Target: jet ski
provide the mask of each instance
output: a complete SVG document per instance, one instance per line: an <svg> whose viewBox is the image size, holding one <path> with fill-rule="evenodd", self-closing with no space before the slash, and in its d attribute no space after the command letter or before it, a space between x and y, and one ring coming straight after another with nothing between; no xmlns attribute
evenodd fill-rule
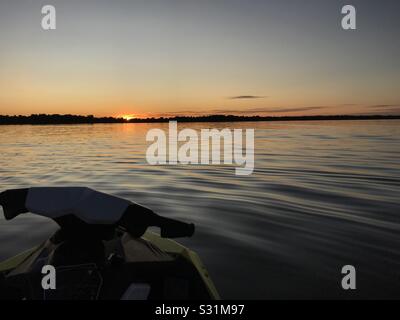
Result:
<svg viewBox="0 0 400 320"><path fill-rule="evenodd" d="M219 299L219 295L205 267L196 253L171 239L194 235L195 225L160 216L149 209L136 203L84 187L36 187L34 188L8 190L0 193L0 202L6 220L14 219L21 214L30 213L53 219L60 227L51 237L41 244L0 263L0 299L49 300L191 300ZM44 268L50 266L55 269L55 285L52 289L43 286ZM147 230L151 227L160 228L160 234Z"/></svg>

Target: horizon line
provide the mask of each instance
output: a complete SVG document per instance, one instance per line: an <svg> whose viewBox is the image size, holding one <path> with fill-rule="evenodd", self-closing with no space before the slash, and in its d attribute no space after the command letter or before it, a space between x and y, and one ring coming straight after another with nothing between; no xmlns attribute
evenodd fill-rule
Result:
<svg viewBox="0 0 400 320"><path fill-rule="evenodd" d="M104 117L97 117L93 115L55 114L42 114L20 115L0 115L0 125L15 124L83 124L110 123L154 123L174 121L187 122L235 122L268 121L299 121L322 120L381 120L400 119L400 115L392 114L374 114L366 115L359 114L347 115L343 114L331 115L320 115L284 116L266 116L254 115L250 116L226 114L227 115L215 114L196 116L191 115L185 116L136 118L128 119L121 117L106 116Z"/></svg>

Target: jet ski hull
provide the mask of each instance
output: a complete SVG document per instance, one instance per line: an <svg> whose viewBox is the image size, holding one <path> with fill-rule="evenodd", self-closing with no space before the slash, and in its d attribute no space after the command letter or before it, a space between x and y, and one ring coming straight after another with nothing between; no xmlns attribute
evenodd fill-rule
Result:
<svg viewBox="0 0 400 320"><path fill-rule="evenodd" d="M126 233L105 244L107 253L105 257L122 256L123 263L113 263L112 267L103 268L93 263L93 270L98 271L99 281L98 292L89 296L83 296L83 299L130 299L129 294L126 298L127 292L132 284L138 288L144 283L148 283L152 287L157 287L157 294L150 294L150 299L210 299L214 300L221 299L206 268L197 254L191 250L173 240L161 237L155 233L148 231L138 240ZM25 278L30 275L46 252L56 251L50 239L44 243L0 263L0 274L5 278ZM64 295L63 290L55 294L49 294L46 299L52 300L71 299L70 295ZM59 270L67 274L74 268L66 268L63 261L57 261L57 278ZM41 299L43 292L40 287L37 292L30 295L27 299ZM64 280L64 287L75 281L67 276ZM35 280L31 280L32 283L38 283L38 277L43 276L36 271ZM189 293L183 295L179 292L181 288ZM89 282L93 285L97 280L92 278ZM77 262L71 264L83 266ZM152 280L152 273L157 278ZM137 299L134 294L132 299ZM80 272L76 268L74 272ZM103 272L106 268L108 272ZM73 299L78 298L74 295Z"/></svg>

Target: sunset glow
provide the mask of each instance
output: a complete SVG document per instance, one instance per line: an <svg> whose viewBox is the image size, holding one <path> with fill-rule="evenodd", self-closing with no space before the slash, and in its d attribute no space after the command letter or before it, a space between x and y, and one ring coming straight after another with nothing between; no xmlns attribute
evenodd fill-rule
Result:
<svg viewBox="0 0 400 320"><path fill-rule="evenodd" d="M137 116L133 114L127 114L123 115L119 116L119 117L129 121L129 120L137 118Z"/></svg>

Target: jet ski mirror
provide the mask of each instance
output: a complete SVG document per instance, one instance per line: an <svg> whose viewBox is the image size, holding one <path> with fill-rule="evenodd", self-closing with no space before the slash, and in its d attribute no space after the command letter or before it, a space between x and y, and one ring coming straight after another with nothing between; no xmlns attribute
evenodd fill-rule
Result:
<svg viewBox="0 0 400 320"><path fill-rule="evenodd" d="M55 187L43 188L15 189L0 193L0 204L3 208L5 218L9 220L14 218L20 214L29 212L50 218L59 224L62 232L71 238L92 235L105 239L109 233L117 228L122 228L135 237L141 237L150 226L159 227L161 231L161 236L170 238L185 237L191 237L194 233L195 228L194 224L189 224L176 220L159 216L150 209L130 201L83 187L67 187L63 188Z"/></svg>
<svg viewBox="0 0 400 320"><path fill-rule="evenodd" d="M0 193L0 204L3 208L4 214L6 220L10 220L20 214L28 212L26 208L24 199L26 199L29 189L17 189L13 190L8 190Z"/></svg>

